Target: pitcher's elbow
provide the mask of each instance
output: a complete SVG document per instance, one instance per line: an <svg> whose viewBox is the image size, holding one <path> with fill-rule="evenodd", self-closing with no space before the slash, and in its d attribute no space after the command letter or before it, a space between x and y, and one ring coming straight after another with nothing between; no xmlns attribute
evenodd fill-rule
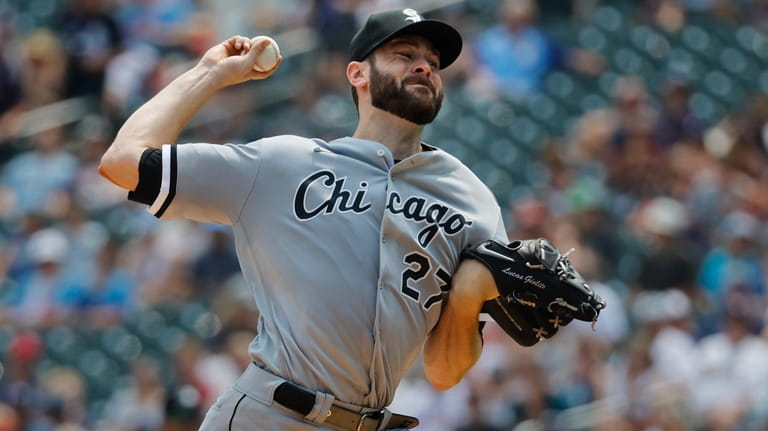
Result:
<svg viewBox="0 0 768 431"><path fill-rule="evenodd" d="M458 384L463 376L463 372L462 374L453 373L448 370L442 369L433 369L429 367L425 367L424 369L427 380L433 388L439 391L444 391L453 387Z"/></svg>
<svg viewBox="0 0 768 431"><path fill-rule="evenodd" d="M103 177L113 182L114 173L117 169L118 164L119 164L114 150L108 149L102 156L100 160L98 167L98 173Z"/></svg>
<svg viewBox="0 0 768 431"><path fill-rule="evenodd" d="M138 182L138 168L139 156L130 151L120 151L111 147L102 156L98 168L98 172L100 175L118 186L128 190L133 190Z"/></svg>
<svg viewBox="0 0 768 431"><path fill-rule="evenodd" d="M440 391L445 391L449 389L450 389L456 385L456 383L437 382L431 381L430 382L430 383L435 390Z"/></svg>

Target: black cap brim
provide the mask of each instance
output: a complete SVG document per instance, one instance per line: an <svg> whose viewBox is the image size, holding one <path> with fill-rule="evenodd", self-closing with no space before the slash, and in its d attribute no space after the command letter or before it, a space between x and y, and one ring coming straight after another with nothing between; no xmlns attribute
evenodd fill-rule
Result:
<svg viewBox="0 0 768 431"><path fill-rule="evenodd" d="M385 42L395 37L405 35L414 34L422 36L431 42L434 48L439 52L440 58L440 69L444 69L454 62L461 53L463 43L460 33L450 25L444 22L435 20L424 20L407 26L396 32L384 41Z"/></svg>

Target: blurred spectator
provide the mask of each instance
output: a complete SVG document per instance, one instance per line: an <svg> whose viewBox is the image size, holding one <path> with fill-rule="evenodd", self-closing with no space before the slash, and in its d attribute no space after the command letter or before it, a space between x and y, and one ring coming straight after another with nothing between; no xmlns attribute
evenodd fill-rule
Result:
<svg viewBox="0 0 768 431"><path fill-rule="evenodd" d="M18 415L14 409L10 406L4 403L0 403L0 431L17 431L21 428L21 424Z"/></svg>
<svg viewBox="0 0 768 431"><path fill-rule="evenodd" d="M685 417L681 413L679 401L686 398L677 387L667 384L663 371L654 362L650 352L652 339L647 332L640 330L631 340L627 348L620 351L608 362L606 392L615 397L614 399L624 407L623 415L610 411L605 421L605 430L622 429L654 429L676 431L690 429L685 422ZM676 423L669 424L670 419Z"/></svg>
<svg viewBox="0 0 768 431"><path fill-rule="evenodd" d="M66 237L56 228L47 228L36 232L29 238L28 251L33 267L30 272L20 276L18 283L2 299L5 318L18 324L36 327L45 327L62 323L71 316L80 294L80 287L77 280L73 280L67 276L63 266L68 245Z"/></svg>
<svg viewBox="0 0 768 431"><path fill-rule="evenodd" d="M636 210L640 241L640 267L635 290L653 290L680 289L693 297L696 274L696 264L700 257L696 249L686 240L685 232L689 227L690 219L686 209L680 202L673 198L664 196L657 196L639 204Z"/></svg>
<svg viewBox="0 0 768 431"><path fill-rule="evenodd" d="M692 303L686 294L680 290L674 288L661 291L648 291L639 293L631 304L632 314L636 323L650 338L649 354L658 374L663 377L668 385L678 391L683 391L689 384L694 384L697 379L695 364L693 360L695 339L694 334L695 329Z"/></svg>
<svg viewBox="0 0 768 431"><path fill-rule="evenodd" d="M185 50L188 41L186 37L192 19L197 11L195 4L189 0L139 0L123 2L117 7L114 14L124 37L126 45L130 47L140 44L147 44L158 49L162 52L167 52L171 50Z"/></svg>
<svg viewBox="0 0 768 431"><path fill-rule="evenodd" d="M202 421L201 402L200 395L196 389L188 385L183 385L173 389L169 395L165 407L165 420L162 429L164 431L185 431L197 429Z"/></svg>
<svg viewBox="0 0 768 431"><path fill-rule="evenodd" d="M663 193L669 177L668 167L665 165L663 149L656 137L656 124L659 114L653 105L645 81L637 76L625 76L617 79L614 84L612 105L609 109L608 117L611 122L612 132L611 145L602 160L608 172L607 183L619 192L627 193L635 197L645 197Z"/></svg>
<svg viewBox="0 0 768 431"><path fill-rule="evenodd" d="M59 18L56 27L68 58L66 97L85 96L92 96L100 101L103 88L105 71L108 63L121 48L122 44L122 38L116 22L107 9L107 0L73 0L66 3L66 7Z"/></svg>
<svg viewBox="0 0 768 431"><path fill-rule="evenodd" d="M83 287L77 304L83 312L91 325L98 327L109 327L127 320L137 309L137 287L135 277L119 259L119 245L113 240L104 245L99 254L95 259L95 265L90 272L81 276Z"/></svg>
<svg viewBox="0 0 768 431"><path fill-rule="evenodd" d="M111 141L113 134L107 119L95 114L84 117L78 124L73 132L73 140L79 143L79 149L78 153L79 163L78 169L73 182L73 204L85 211L87 216L100 216L113 207L125 202L125 192L98 174L98 165L105 150Z"/></svg>
<svg viewBox="0 0 768 431"><path fill-rule="evenodd" d="M709 251L703 259L699 268L698 281L710 300L715 312L722 312L729 292L736 289L753 299L751 303L759 307L765 307L765 286L766 274L760 254L758 253L756 239L760 225L757 219L749 213L742 211L734 211L727 215L721 223L714 248Z"/></svg>
<svg viewBox="0 0 768 431"><path fill-rule="evenodd" d="M539 25L536 2L529 0L505 0L500 3L498 11L500 23L481 33L472 41L472 48L478 62L475 74L471 79L472 84L484 95L498 94L513 99L526 99L539 92L544 78L551 70L558 68L567 68L586 73L596 74L603 68L603 59L594 53L565 46L557 42Z"/></svg>
<svg viewBox="0 0 768 431"><path fill-rule="evenodd" d="M615 286L616 282L614 278L614 285L609 285L604 280L608 280L603 270L604 264L601 260L605 258L597 254L592 247L578 243L573 245L576 251L568 256L572 263L579 271L592 289L602 297L610 306L601 311L599 323L594 325L590 322L573 321L568 327L568 335L587 338L598 344L593 347L599 350L608 350L623 346L624 341L631 336L633 329L630 324L630 318L624 291L620 290L621 285Z"/></svg>
<svg viewBox="0 0 768 431"><path fill-rule="evenodd" d="M23 330L18 332L9 340L4 372L0 377L0 406L6 405L15 410L16 415L8 414L10 418L21 425L17 428L12 428L11 431L16 431L20 429L35 429L34 426L46 427L52 423L48 415L50 404L50 398L39 388L35 368L42 359L45 352L43 341L36 333L30 330Z"/></svg>
<svg viewBox="0 0 768 431"><path fill-rule="evenodd" d="M52 31L45 29L37 29L21 40L18 54L11 57L10 53L15 51L9 49L3 53L5 59L11 58L16 63L15 67L19 82L17 103L8 107L0 117L0 143L10 143L27 125L24 115L25 111L59 101L64 96L66 73L66 55L60 41Z"/></svg>
<svg viewBox="0 0 768 431"><path fill-rule="evenodd" d="M57 226L67 238L68 247L65 265L68 276L79 279L84 279L92 272L97 263L98 257L108 240L108 232L102 224L94 220L89 219L89 215L75 203L71 194L62 194L61 211L61 221Z"/></svg>
<svg viewBox="0 0 768 431"><path fill-rule="evenodd" d="M200 225L186 221L164 223L160 228L154 222L150 228L143 231L139 230L138 235L128 241L125 245L121 258L126 267L134 274L138 287L137 300L140 307L145 308L164 303L180 304L189 299L194 293L194 279L191 263L206 249L208 242L208 233L203 230ZM147 211L141 210L142 215L147 215ZM153 222L157 220L151 217Z"/></svg>
<svg viewBox="0 0 768 431"><path fill-rule="evenodd" d="M216 392L224 382L212 383L204 373L209 368L205 366L211 355L209 351L199 338L189 335L183 340L179 348L175 350L171 359L173 366L174 374L172 378L175 387L188 387L197 392L201 417L208 407L214 403L221 392ZM217 370L222 378L231 378L226 371L222 368Z"/></svg>
<svg viewBox="0 0 768 431"><path fill-rule="evenodd" d="M338 91L346 91L348 84L344 76L338 73L339 70L344 70L348 61L348 49L350 41L362 23L357 23L357 9L366 2L358 0L313 0L311 11L309 15L309 24L317 36L318 40L318 50L321 54L318 58L318 65L313 70L313 78L307 81L311 82L309 86L312 93L322 93L334 89ZM317 94L312 97L322 97Z"/></svg>
<svg viewBox="0 0 768 431"><path fill-rule="evenodd" d="M551 427L553 423L554 413L567 407L563 399L559 398L557 393L558 387L550 386L548 381L549 373L542 365L532 362L526 362L517 369L516 379L519 386L516 398L510 407L515 413L515 423L530 420L540 421L546 427Z"/></svg>
<svg viewBox="0 0 768 431"><path fill-rule="evenodd" d="M231 386L248 366L253 362L244 346L248 345L256 333L242 330L229 333L223 341L222 346L210 348L211 354L202 357L195 368L195 374L198 378L201 387L208 388L200 393L200 399L198 403L198 413L201 415L205 413L213 402Z"/></svg>
<svg viewBox="0 0 768 431"><path fill-rule="evenodd" d="M56 407L53 417L56 423L55 430L71 427L66 429L79 430L88 423L86 403L88 399L84 378L77 370L69 367L59 366L46 370L40 377L40 387L53 401Z"/></svg>
<svg viewBox="0 0 768 431"><path fill-rule="evenodd" d="M621 227L621 223L611 211L610 207L612 200L611 193L599 178L583 174L578 178L571 179L563 193L564 202L566 206L564 222L572 225L577 233L578 240L588 247L587 253L595 252L595 266L588 271L590 277L594 280L610 280L618 276L626 280L626 275L619 270L622 259L635 251L627 250L627 244L631 243L634 239ZM584 247L578 246L579 253L573 257L580 260Z"/></svg>
<svg viewBox="0 0 768 431"><path fill-rule="evenodd" d="M105 68L104 99L105 113L112 119L122 121L131 112L139 106L148 96L150 82L162 58L157 48L147 44L135 44L127 48L113 58Z"/></svg>
<svg viewBox="0 0 768 431"><path fill-rule="evenodd" d="M756 397L768 382L768 342L753 333L754 320L743 310L733 306L723 314L723 330L703 338L698 344L694 363L699 367L699 377L691 389L693 407L702 424L707 426L707 430L720 431L741 429L747 419L746 415L759 398Z"/></svg>
<svg viewBox="0 0 768 431"><path fill-rule="evenodd" d="M507 224L507 228L509 232L509 237L513 239L523 239L543 237L546 236L547 224L551 216L548 208L545 203L533 197L527 197L514 201L510 206L510 216Z"/></svg>
<svg viewBox="0 0 768 431"><path fill-rule="evenodd" d="M686 80L672 77L668 79L661 87L661 106L656 127L659 141L663 146L667 147L683 141L691 140L696 141L700 138L707 125L705 120L697 116L691 109L691 96L693 92L692 84Z"/></svg>
<svg viewBox="0 0 768 431"><path fill-rule="evenodd" d="M66 74L66 53L62 44L54 32L46 29L37 29L23 40L24 55L21 75L23 79L22 86L22 104L28 109L57 101L64 95Z"/></svg>
<svg viewBox="0 0 768 431"><path fill-rule="evenodd" d="M768 94L762 93L758 93L751 97L747 106L747 115L745 127L745 137L747 141L755 144L762 149L763 154L768 156Z"/></svg>
<svg viewBox="0 0 768 431"><path fill-rule="evenodd" d="M115 391L106 406L104 416L111 429L117 431L150 430L158 430L163 423L165 416L166 392L161 382L160 370L157 363L149 357L141 357L132 364L130 379L128 385Z"/></svg>
<svg viewBox="0 0 768 431"><path fill-rule="evenodd" d="M194 277L199 289L198 293L206 297L210 294L220 289L225 281L229 280L233 275L239 272L240 268L231 238L227 231L212 226L211 242L207 249L197 258L193 264Z"/></svg>
<svg viewBox="0 0 768 431"><path fill-rule="evenodd" d="M66 135L64 128L53 128L38 134L32 137L31 150L17 155L6 164L0 180L0 187L8 193L12 203L10 215L19 216L29 212L45 213L56 194L62 192L71 185L77 170L77 159L63 148Z"/></svg>
<svg viewBox="0 0 768 431"><path fill-rule="evenodd" d="M483 413L481 404L483 400L483 398L475 394L470 397L469 401L470 415L468 423L455 429L455 431L501 431L502 429L489 424L487 416Z"/></svg>
<svg viewBox="0 0 768 431"><path fill-rule="evenodd" d="M19 70L14 70L14 65L10 60L7 55L0 55L0 119L4 113L18 102L20 95L20 81ZM0 54L5 54L10 48L11 33L9 29L10 25L6 24L6 20L0 17Z"/></svg>
<svg viewBox="0 0 768 431"><path fill-rule="evenodd" d="M29 249L29 238L38 231L48 226L47 222L40 214L32 213L28 213L14 223L10 225L13 230L6 243L3 244L8 262L8 276L15 281L32 271L35 265Z"/></svg>
<svg viewBox="0 0 768 431"><path fill-rule="evenodd" d="M346 58L347 56L347 48L358 27L356 16L357 9L363 1L357 0L314 0L313 5L312 14L310 20L312 26L320 38L320 47L323 52L330 54L339 54Z"/></svg>

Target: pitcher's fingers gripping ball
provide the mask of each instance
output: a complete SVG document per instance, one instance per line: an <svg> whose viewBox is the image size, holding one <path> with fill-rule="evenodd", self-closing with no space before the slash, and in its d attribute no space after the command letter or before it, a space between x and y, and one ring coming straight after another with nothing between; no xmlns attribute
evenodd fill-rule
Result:
<svg viewBox="0 0 768 431"><path fill-rule="evenodd" d="M279 60L280 54L280 50L276 41L267 36L260 36L252 39L252 45L255 47L264 41L269 41L268 45L264 46L262 51L256 56L253 69L259 72L264 72L270 70L276 66Z"/></svg>
<svg viewBox="0 0 768 431"><path fill-rule="evenodd" d="M475 259L486 265L492 273L499 293L498 297L485 303L482 311L487 313L518 343L525 346L536 344L539 340L552 337L561 326L565 326L574 319L596 323L601 310L606 306L605 301L591 289L567 258L569 253L562 253L547 240L539 239L515 241L507 245L490 240L464 251L461 257Z"/></svg>

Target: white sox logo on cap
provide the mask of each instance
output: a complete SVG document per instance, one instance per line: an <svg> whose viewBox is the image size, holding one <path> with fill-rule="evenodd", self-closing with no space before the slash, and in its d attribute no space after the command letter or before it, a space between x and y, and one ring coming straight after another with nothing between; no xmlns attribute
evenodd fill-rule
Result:
<svg viewBox="0 0 768 431"><path fill-rule="evenodd" d="M414 23L419 22L423 20L423 18L416 10L409 8L405 8L407 9L403 9L402 13L406 16L405 21Z"/></svg>

